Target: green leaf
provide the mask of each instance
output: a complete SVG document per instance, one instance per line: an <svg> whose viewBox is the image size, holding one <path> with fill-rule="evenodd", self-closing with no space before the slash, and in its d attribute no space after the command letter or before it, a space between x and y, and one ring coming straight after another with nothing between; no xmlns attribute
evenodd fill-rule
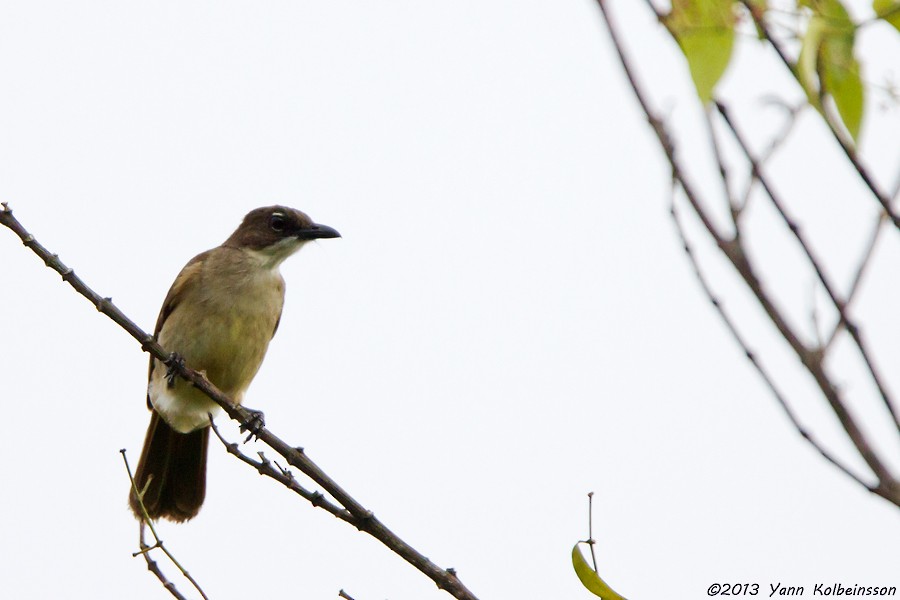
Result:
<svg viewBox="0 0 900 600"><path fill-rule="evenodd" d="M856 26L839 0L806 0L803 4L811 8L813 13L802 41L800 54L796 66L798 79L813 106L824 113L820 98L826 95L831 96L842 122L854 140L858 140L864 107L864 93L859 64L854 55Z"/></svg>
<svg viewBox="0 0 900 600"><path fill-rule="evenodd" d="M800 52L796 66L798 80L805 92L811 105L821 112L821 105L819 95L819 89L817 65L819 50L823 40L825 31L825 23L823 18L814 15L810 20L802 40Z"/></svg>
<svg viewBox="0 0 900 600"><path fill-rule="evenodd" d="M852 55L852 45L847 48L841 48L831 44L823 44L822 52L825 58L820 60L821 78L823 90L831 95L845 126L854 140L858 140L864 107L864 91L861 80L859 63Z"/></svg>
<svg viewBox="0 0 900 600"><path fill-rule="evenodd" d="M664 20L665 25L676 40L687 60L691 75L701 101L705 104L711 101L714 88L729 64L734 42L734 29L736 21L732 0L673 0L671 11Z"/></svg>
<svg viewBox="0 0 900 600"><path fill-rule="evenodd" d="M825 23L825 31L819 50L817 63L821 89L832 97L845 126L855 141L858 139L863 113L864 94L860 74L860 66L854 55L854 50L856 27L840 0L819 0L817 9Z"/></svg>
<svg viewBox="0 0 900 600"><path fill-rule="evenodd" d="M584 586L595 595L605 600L626 600L624 597L613 591L588 564L584 558L579 548L579 544L577 542L572 551L572 560L574 569L578 577Z"/></svg>
<svg viewBox="0 0 900 600"><path fill-rule="evenodd" d="M873 0L872 7L878 18L884 19L900 32L900 0Z"/></svg>

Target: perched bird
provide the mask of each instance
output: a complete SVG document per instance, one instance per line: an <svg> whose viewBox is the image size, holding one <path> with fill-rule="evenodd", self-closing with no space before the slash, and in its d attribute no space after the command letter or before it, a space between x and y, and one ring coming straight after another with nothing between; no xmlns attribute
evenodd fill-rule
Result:
<svg viewBox="0 0 900 600"><path fill-rule="evenodd" d="M230 237L220 246L199 254L188 262L176 278L165 299L157 320L154 337L166 351L172 352L190 368L204 372L211 382L238 404L261 365L269 343L278 327L283 307L285 287L278 265L310 240L341 237L333 228L315 223L304 213L288 207L272 206L252 210ZM197 516L205 496L206 459L209 433L209 413L216 414L220 409L213 401L186 381L168 373L165 363L155 358L150 359L147 398L151 418L135 476L136 487L143 493L143 503L150 517L182 522ZM144 518L133 489L128 500L132 510L139 519Z"/></svg>

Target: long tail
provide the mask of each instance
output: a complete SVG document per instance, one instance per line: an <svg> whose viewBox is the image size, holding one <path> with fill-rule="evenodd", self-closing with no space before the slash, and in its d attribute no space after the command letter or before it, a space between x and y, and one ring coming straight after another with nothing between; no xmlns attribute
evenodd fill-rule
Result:
<svg viewBox="0 0 900 600"><path fill-rule="evenodd" d="M165 518L177 522L183 522L197 516L205 496L206 461L209 432L209 427L185 434L176 432L153 410L142 452L134 477L137 489L143 491L143 503L151 519ZM142 512L133 489L129 496L129 503L138 520L142 518Z"/></svg>

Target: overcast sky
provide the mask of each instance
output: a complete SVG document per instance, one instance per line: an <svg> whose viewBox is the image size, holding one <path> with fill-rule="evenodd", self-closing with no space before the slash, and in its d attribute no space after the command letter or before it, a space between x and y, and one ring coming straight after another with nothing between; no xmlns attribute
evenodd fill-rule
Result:
<svg viewBox="0 0 900 600"><path fill-rule="evenodd" d="M145 329L151 330L168 287L187 259L224 241L251 208L278 203L295 206L344 235L309 246L282 266L288 293L281 325L245 403L265 411L270 430L307 453L384 523L438 565L454 568L479 598L589 598L571 571L570 547L586 535L586 493L595 491L594 529L603 578L628 598L701 598L713 582L806 585L829 583L900 586L900 512L829 466L800 438L730 338L694 280L668 215L667 166L627 87L594 2L587 0L416 2L2 2L0 9L0 196L37 238ZM0 398L5 411L0 478L0 579L6 598L167 598L140 558L119 448L136 464L149 417L145 404L147 358L131 338L65 285L6 229L0 233ZM206 505L188 525L161 524L162 538L213 598L334 598L341 587L358 600L444 598L430 581L373 540L252 472L212 441ZM876 209L812 113L770 167L842 283L847 283ZM613 2L620 26L659 108L670 119L701 185L715 192L684 61L641 2ZM865 472L814 388L704 241L695 244L726 300L794 399L805 423L861 473ZM898 235L885 235L857 308L892 390L900 391ZM777 60L749 40L721 88L760 145L778 126L779 112L760 105L767 92L800 99ZM815 289L773 221L758 213L752 243L778 296L807 333ZM862 152L885 189L894 184L900 162L900 112L872 93ZM871 435L900 472L900 443L847 351L832 365ZM876 84L900 51L897 32L880 25L867 28L861 48L875 57L868 73ZM190 590L171 567L164 567L183 592Z"/></svg>

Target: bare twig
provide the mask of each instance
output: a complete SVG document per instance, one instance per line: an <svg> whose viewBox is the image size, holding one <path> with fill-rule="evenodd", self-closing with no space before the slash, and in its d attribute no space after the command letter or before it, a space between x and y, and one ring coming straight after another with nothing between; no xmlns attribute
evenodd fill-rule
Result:
<svg viewBox="0 0 900 600"><path fill-rule="evenodd" d="M713 222L700 203L698 194L677 161L674 141L662 121L651 108L641 86L637 83L636 76L628 58L624 55L624 48L620 40L618 32L614 26L604 0L597 0L608 29L615 50L623 67L624 72L648 122L653 130L667 158L672 170L673 178L677 180L684 190L688 201L705 228L719 247L723 249L731 243Z"/></svg>
<svg viewBox="0 0 900 600"><path fill-rule="evenodd" d="M816 274L839 316L838 328L842 324L850 335L889 413L893 418L896 429L900 433L900 419L884 382L863 339L859 327L848 314L846 301L840 296L827 276L821 263L813 251L811 245L806 239L799 224L788 214L786 206L768 180L726 107L720 102L716 102L716 108L731 131L750 166L753 177L759 181L771 203L796 240ZM853 424L845 422L842 415L850 415L839 396L825 394L843 425L853 439ZM875 466L870 463L874 471L881 476ZM824 356L824 349L820 347L819 352ZM862 453L864 449L857 445Z"/></svg>
<svg viewBox="0 0 900 600"><path fill-rule="evenodd" d="M888 218L885 212L881 210L869 236L869 241L862 255L847 294L847 305L851 303L860 285L874 252L876 246ZM898 179L891 194L891 205L894 205L900 193L900 176ZM837 326L827 344L830 346L833 342L840 330Z"/></svg>
<svg viewBox="0 0 900 600"><path fill-rule="evenodd" d="M592 529L592 503L594 492L588 492L588 523L589 527L588 536L586 542L589 546L593 565L594 572L599 573L597 565L595 550L594 547L597 541L593 538Z"/></svg>
<svg viewBox="0 0 900 600"><path fill-rule="evenodd" d="M40 257L48 267L59 273L66 282L87 299L101 312L118 324L140 343L142 350L171 365L176 373L214 401L233 419L250 431L254 432L257 438L281 455L291 465L296 467L323 488L354 517L356 527L377 539L391 550L428 577L441 589L461 600L476 600L476 596L459 580L455 570L440 568L386 527L370 510L366 509L329 476L299 448L289 445L264 427L260 427L249 411L234 403L201 373L181 364L169 360L170 354L115 306L110 298L101 297L86 284L54 254L42 246L15 218L5 202L0 213L0 223L15 232L27 247Z"/></svg>
<svg viewBox="0 0 900 600"><path fill-rule="evenodd" d="M784 102L777 98L768 98L766 103L782 109L788 114L784 124L773 137L768 145L758 159L758 164L763 165L770 159L785 142L793 129L797 120L797 116L802 106L792 106ZM741 212L748 206L753 191L756 187L758 183L757 179L751 176L746 186L738 207Z"/></svg>
<svg viewBox="0 0 900 600"><path fill-rule="evenodd" d="M239 444L234 442L229 442L225 439L211 417L210 422L212 430L228 452L255 469L261 475L272 478L310 502L315 507L321 508L336 517L358 528L362 525L350 512L327 500L321 492L311 492L303 487L298 483L289 469L282 469L267 458L262 452L257 453L261 460L257 461L240 451Z"/></svg>
<svg viewBox="0 0 900 600"><path fill-rule="evenodd" d="M188 600L180 592L175 585L166 578L159 567L157 562L150 557L149 551L155 548L147 545L144 540L143 523L141 528L139 545L142 551L138 553L144 556L148 570L155 575L166 590L174 597L179 600Z"/></svg>
<svg viewBox="0 0 900 600"><path fill-rule="evenodd" d="M793 106L777 98L769 98L768 104L782 108L787 114L784 126L776 133L758 159L760 165L766 163L785 142L792 131L797 121L797 116L806 104L800 104Z"/></svg>
<svg viewBox="0 0 900 600"><path fill-rule="evenodd" d="M743 204L739 204L733 194L729 184L731 179L722 154L712 118L711 110L707 106L703 111L710 147L713 152L718 171L719 179L722 185L722 191L724 196L727 200L736 237L740 235L740 228L739 221L743 208Z"/></svg>
<svg viewBox="0 0 900 600"><path fill-rule="evenodd" d="M800 339L759 279L737 233L732 238L726 238L714 224L698 194L688 179L676 156L674 143L663 121L655 115L627 57L617 29L606 6L606 0L597 0L615 49L628 81L671 166L673 179L681 188L688 203L708 234L741 277L774 326L792 349L813 378L858 452L875 474L879 482L877 487L868 489L900 506L900 484L874 450L853 416L847 409L838 389L832 382L825 368L821 348L810 349Z"/></svg>
<svg viewBox="0 0 900 600"><path fill-rule="evenodd" d="M180 600L184 598L175 585L166 578L156 562L150 556L150 552L155 549L160 549L188 580L200 594L204 600L208 600L208 598L198 583L170 552L159 537L143 503L143 494L145 490L138 490L128 461L125 448L120 450L131 485L139 504L143 517L139 525L139 545L140 551L132 554L133 558L142 554L147 564L148 568L160 581L163 585L172 595ZM145 525L149 528L155 541L152 546L146 544L144 539Z"/></svg>
<svg viewBox="0 0 900 600"><path fill-rule="evenodd" d="M810 443L821 456L859 484L871 492L876 492L875 488L864 481L833 455L801 424L798 417L768 371L743 337L739 330L708 282L690 245L676 208L673 190L670 200L670 213L684 251L692 267L692 271L705 294L737 344L757 372L784 412L788 419L803 439Z"/></svg>
<svg viewBox="0 0 900 600"><path fill-rule="evenodd" d="M869 237L869 240L861 256L852 281L847 292L846 307L848 307L852 302L860 285L864 275L871 261L875 248L884 228L887 218L884 212L880 212L875 224ZM823 347L826 352L830 349L838 335L843 329L843 321L839 320L835 325L828 339L825 343Z"/></svg>

